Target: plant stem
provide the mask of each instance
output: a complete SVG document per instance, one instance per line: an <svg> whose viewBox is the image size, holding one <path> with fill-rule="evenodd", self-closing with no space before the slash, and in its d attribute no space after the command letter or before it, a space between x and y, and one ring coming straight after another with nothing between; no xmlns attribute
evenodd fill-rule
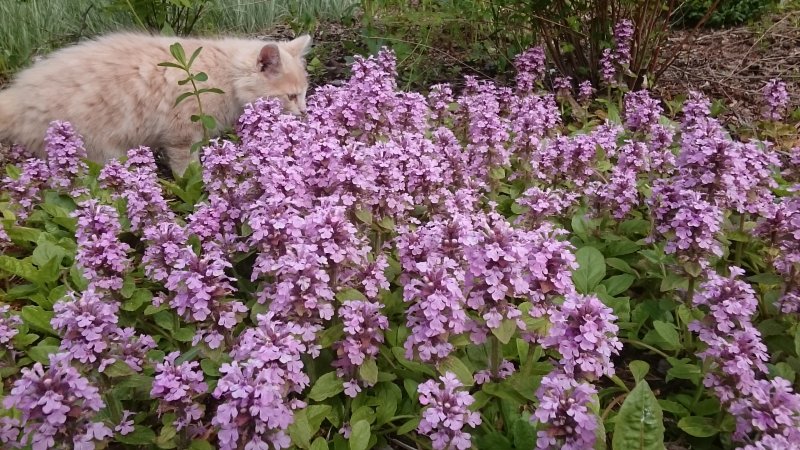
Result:
<svg viewBox="0 0 800 450"><path fill-rule="evenodd" d="M640 341L631 339L621 339L622 342L641 347L645 348L661 356L666 359L670 357L669 355L658 349L650 345Z"/></svg>
<svg viewBox="0 0 800 450"><path fill-rule="evenodd" d="M737 267L741 267L743 249L744 247L744 242L740 240L736 241L735 256L735 264ZM744 226L746 218L746 215L741 215L738 230L741 235L744 232ZM741 240L741 236L737 237Z"/></svg>
<svg viewBox="0 0 800 450"><path fill-rule="evenodd" d="M496 336L492 336L490 340L491 341L490 356L490 370L493 379L499 379L499 370L502 359L501 348L501 344Z"/></svg>

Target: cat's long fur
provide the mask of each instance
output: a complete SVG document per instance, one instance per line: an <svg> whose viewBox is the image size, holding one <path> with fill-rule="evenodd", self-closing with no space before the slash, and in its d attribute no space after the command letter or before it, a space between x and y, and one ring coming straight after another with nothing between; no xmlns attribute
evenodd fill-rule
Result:
<svg viewBox="0 0 800 450"><path fill-rule="evenodd" d="M203 137L200 125L189 120L190 116L197 113L197 105L193 98L188 98L175 108L175 99L191 85L179 86L177 82L187 76L181 69L160 67L159 63L173 60L168 47L177 41L184 47L187 58L200 46L204 48L191 67L193 72L205 71L210 79L197 87L218 87L224 94L205 94L201 96L204 112L216 117L221 128L234 125L245 104L261 97L278 97L288 112L304 113L307 82L303 58L310 44L310 37L304 36L285 42L236 39L195 39L162 37L119 32L57 51L20 73L8 88L0 92L0 140L22 144L35 154L43 155L45 131L52 120L68 120L84 138L89 158L101 162L123 157L128 149L141 145L164 150L174 171L181 175L190 161L189 147Z"/></svg>

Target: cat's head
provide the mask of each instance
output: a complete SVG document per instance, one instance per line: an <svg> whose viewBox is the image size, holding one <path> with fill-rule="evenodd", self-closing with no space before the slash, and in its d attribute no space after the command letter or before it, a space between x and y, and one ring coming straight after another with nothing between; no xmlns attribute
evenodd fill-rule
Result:
<svg viewBox="0 0 800 450"><path fill-rule="evenodd" d="M242 104L249 103L260 97L271 97L280 100L285 111L294 114L304 114L306 110L306 93L308 86L307 75L304 58L311 46L311 36L303 35L290 41L264 44L253 58L250 74L237 81L237 95Z"/></svg>

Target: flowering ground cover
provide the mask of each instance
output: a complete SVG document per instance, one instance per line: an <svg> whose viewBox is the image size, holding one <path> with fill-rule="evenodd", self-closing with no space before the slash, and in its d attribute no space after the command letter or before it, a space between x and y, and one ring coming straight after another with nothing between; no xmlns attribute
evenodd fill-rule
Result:
<svg viewBox="0 0 800 450"><path fill-rule="evenodd" d="M713 117L710 100L691 92L684 103L664 105L646 91L597 93L590 85L559 79L554 93L541 90L545 53L535 47L517 57L517 84L511 88L468 77L465 90L456 96L447 85L432 86L429 95L398 91L392 52L355 60L352 77L343 86L322 86L309 97L309 117L282 115L277 101L261 100L248 106L238 122L235 139L213 141L180 181L159 180L150 148L131 149L126 160L99 166L85 162L81 139L67 122L54 122L47 135L48 159L29 158L16 146L4 155L2 187L0 346L2 385L0 438L3 448L369 449L657 449L667 444L695 448L790 449L800 443L800 396L794 390L800 365L800 201L796 192L800 155L781 123L789 100L780 80L765 86L764 120L748 131L732 133ZM617 45L604 57L605 79L612 88L631 54L624 23L617 30Z"/></svg>

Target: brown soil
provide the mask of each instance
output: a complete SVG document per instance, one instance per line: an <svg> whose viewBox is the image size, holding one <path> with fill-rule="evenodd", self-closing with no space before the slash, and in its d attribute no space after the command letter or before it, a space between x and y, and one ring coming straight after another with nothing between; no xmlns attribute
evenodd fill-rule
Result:
<svg viewBox="0 0 800 450"><path fill-rule="evenodd" d="M800 104L800 10L789 13L767 17L760 24L715 30L701 30L695 35L697 39L685 47L673 64L662 76L655 88L661 95L668 98L684 94L690 89L701 91L710 97L722 100L728 108L728 119L742 124L758 117L761 98L761 89L770 78L780 78L786 82L794 108ZM669 55L678 50L686 39L691 40L692 30L674 32L669 39L670 49L663 54Z"/></svg>

